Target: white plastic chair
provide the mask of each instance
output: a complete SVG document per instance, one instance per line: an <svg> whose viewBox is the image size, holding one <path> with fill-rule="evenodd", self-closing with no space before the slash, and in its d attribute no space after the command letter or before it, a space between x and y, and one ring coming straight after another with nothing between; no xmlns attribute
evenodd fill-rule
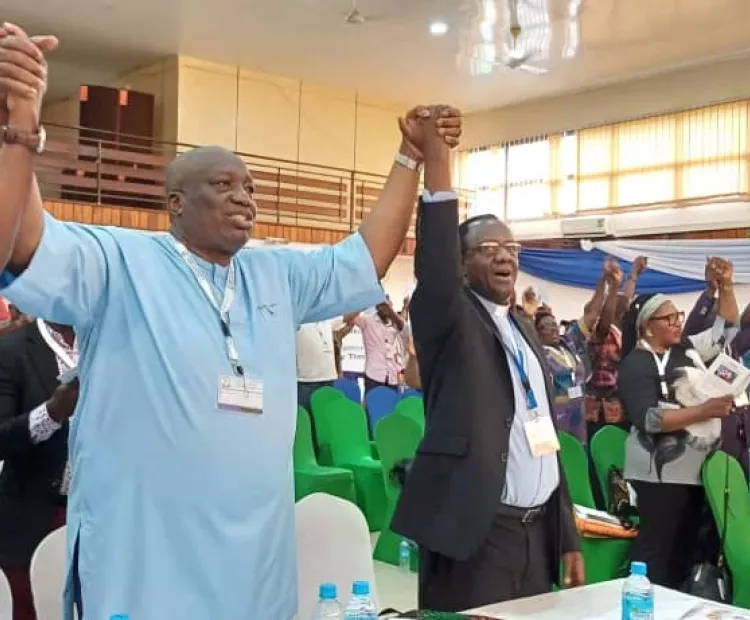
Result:
<svg viewBox="0 0 750 620"><path fill-rule="evenodd" d="M47 535L40 543L33 554L30 567L30 577L35 609L38 618L45 620L62 620L63 596L66 574L66 528L63 526Z"/></svg>
<svg viewBox="0 0 750 620"><path fill-rule="evenodd" d="M12 595L9 583L5 573L0 570L0 620L12 620L13 614L13 608Z"/></svg>
<svg viewBox="0 0 750 620"><path fill-rule="evenodd" d="M350 502L324 493L316 493L305 497L297 503L295 508L298 570L298 620L306 620L312 617L318 598L319 585L324 582L336 583L340 602L345 605L348 600L353 582L358 580L369 581L373 600L378 603L369 530L365 517L357 506Z"/></svg>

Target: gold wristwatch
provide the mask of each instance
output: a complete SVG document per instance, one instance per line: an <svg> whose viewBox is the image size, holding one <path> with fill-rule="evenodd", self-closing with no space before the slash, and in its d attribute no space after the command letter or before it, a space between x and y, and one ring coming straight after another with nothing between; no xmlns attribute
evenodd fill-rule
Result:
<svg viewBox="0 0 750 620"><path fill-rule="evenodd" d="M0 143L7 144L15 144L23 146L27 148L35 154L43 154L46 144L46 132L43 126L40 125L37 132L31 132L21 131L9 125L0 126Z"/></svg>

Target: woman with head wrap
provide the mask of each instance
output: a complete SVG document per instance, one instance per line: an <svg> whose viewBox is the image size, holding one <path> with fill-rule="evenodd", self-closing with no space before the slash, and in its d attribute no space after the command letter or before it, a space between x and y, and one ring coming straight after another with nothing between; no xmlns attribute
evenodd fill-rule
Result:
<svg viewBox="0 0 750 620"><path fill-rule="evenodd" d="M682 406L676 401L674 383L681 375L680 369L710 362L727 347L737 333L738 309L733 290L731 264L726 263L720 284L717 316L712 328L683 339L682 329L684 314L664 295L641 295L634 300L623 322L623 359L619 371L619 389L626 414L632 426L626 445L625 476L635 488L640 516L640 531L632 549L632 559L648 563L650 579L656 584L678 589L686 579L694 559L692 555L701 522L701 514L705 499L700 477L703 461L719 444L719 432L703 433L692 432L700 422L728 416L733 406L732 397L714 398L693 406Z"/></svg>

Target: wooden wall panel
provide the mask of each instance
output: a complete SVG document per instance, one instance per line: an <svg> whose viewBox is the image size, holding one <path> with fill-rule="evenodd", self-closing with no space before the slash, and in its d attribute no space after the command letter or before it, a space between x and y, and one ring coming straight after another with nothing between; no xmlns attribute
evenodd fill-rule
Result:
<svg viewBox="0 0 750 620"><path fill-rule="evenodd" d="M169 225L167 212L152 209L121 207L46 200L44 205L52 215L62 220L96 225L113 226L155 231L167 230ZM278 224L258 221L255 228L254 237L260 239L283 239L294 243L317 244L334 244L349 234L347 230L337 230L286 224ZM660 235L637 237L641 239L744 239L750 237L750 228L740 228L711 231L701 231L668 235ZM578 247L578 242L574 240L551 239L531 242L525 244L531 247L544 248ZM415 239L408 236L401 249L401 255L413 255L415 250Z"/></svg>
<svg viewBox="0 0 750 620"><path fill-rule="evenodd" d="M93 225L114 226L153 231L163 231L169 228L169 219L166 212L149 209L121 207L113 207L101 205L83 204L61 201L45 200L45 207L53 216L61 220ZM347 231L257 222L255 228L254 237L260 239L270 238L287 240L291 242L311 244L334 244L349 234ZM404 247L406 253L413 254L413 240L407 240Z"/></svg>

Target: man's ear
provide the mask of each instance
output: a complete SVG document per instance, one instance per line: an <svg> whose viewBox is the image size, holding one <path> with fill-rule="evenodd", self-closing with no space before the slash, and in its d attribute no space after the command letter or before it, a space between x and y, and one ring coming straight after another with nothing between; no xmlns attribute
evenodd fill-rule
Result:
<svg viewBox="0 0 750 620"><path fill-rule="evenodd" d="M170 193L167 198L167 210L170 216L173 217L181 215L183 210L184 195L181 191L177 191L177 190Z"/></svg>

